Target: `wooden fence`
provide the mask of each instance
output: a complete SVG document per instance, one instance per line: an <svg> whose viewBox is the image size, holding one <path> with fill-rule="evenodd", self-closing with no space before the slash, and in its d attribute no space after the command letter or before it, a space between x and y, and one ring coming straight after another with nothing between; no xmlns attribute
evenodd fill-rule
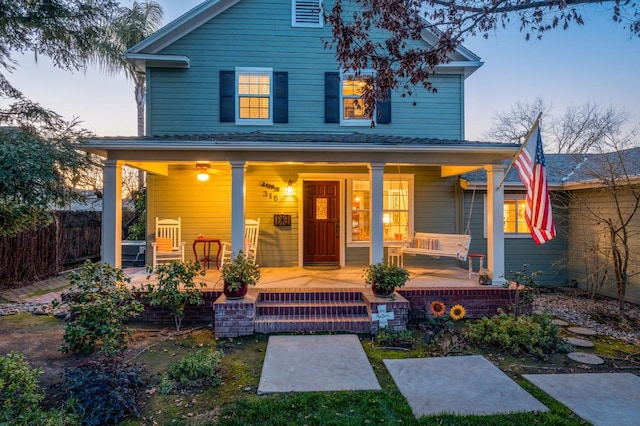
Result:
<svg viewBox="0 0 640 426"><path fill-rule="evenodd" d="M42 225L33 230L26 231L14 237L0 237L0 288L17 288L42 279L55 275L64 270L72 268L87 259L99 260L100 256L101 232L101 212L71 211L60 211L54 213L55 221L48 225Z"/></svg>

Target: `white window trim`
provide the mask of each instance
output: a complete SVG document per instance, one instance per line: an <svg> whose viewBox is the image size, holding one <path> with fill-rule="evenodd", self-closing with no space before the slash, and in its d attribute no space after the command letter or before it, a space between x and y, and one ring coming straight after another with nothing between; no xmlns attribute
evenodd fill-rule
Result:
<svg viewBox="0 0 640 426"><path fill-rule="evenodd" d="M340 76L340 89L339 87L340 95L339 99L340 105L340 126L356 126L361 127L365 126L370 127L373 120L373 125L377 124L377 110L378 109L374 110L373 119L344 119L344 114L343 84L347 76L354 76L358 73L352 71L348 71L342 70ZM370 69L360 71L359 75L363 76L370 75L374 75L375 71Z"/></svg>
<svg viewBox="0 0 640 426"><path fill-rule="evenodd" d="M300 22L297 20L296 9L297 11L296 4L300 1L306 3L310 3L310 0L292 0L291 9L291 27L317 28L323 28L324 20L323 16L324 14L324 6L322 0L317 0L316 2L319 9L318 18L318 22Z"/></svg>
<svg viewBox="0 0 640 426"><path fill-rule="evenodd" d="M346 193L347 193L345 208L350 210L346 212L346 239L347 247L370 247L371 241L352 241L352 234L351 205L353 190L353 180L362 180L369 181L370 177L369 174L354 174L347 177ZM407 236L410 237L414 235L414 220L415 216L414 205L414 190L415 174L386 174L383 181L403 180L407 180L409 193L408 198L408 225ZM389 240L384 242L384 246L397 246L403 243L400 241L395 241Z"/></svg>
<svg viewBox="0 0 640 426"><path fill-rule="evenodd" d="M504 239L531 239L532 237L530 233L510 233L504 232ZM488 238L488 222L487 224L488 215L487 196L485 193L484 198L484 226L483 235L485 239ZM522 200L526 199L526 193L509 193L511 194L504 193L504 201L513 200Z"/></svg>
<svg viewBox="0 0 640 426"><path fill-rule="evenodd" d="M235 125L273 125L273 115L274 93L273 68L257 67L235 67L235 118L236 116ZM239 75L243 73L270 73L269 104L269 119L244 119L240 118L240 101L239 103L240 94L238 88Z"/></svg>

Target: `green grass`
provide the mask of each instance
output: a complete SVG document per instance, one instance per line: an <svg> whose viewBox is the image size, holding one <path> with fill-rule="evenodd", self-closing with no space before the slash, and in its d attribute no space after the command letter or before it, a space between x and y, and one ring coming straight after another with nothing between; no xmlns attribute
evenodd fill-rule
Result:
<svg viewBox="0 0 640 426"><path fill-rule="evenodd" d="M551 411L544 413L522 413L503 415L476 416L440 415L416 419L405 399L399 391L382 360L423 357L427 349L418 336L416 349L405 351L389 350L373 347L370 336L361 336L361 342L381 386L381 391L357 391L289 393L260 396L256 395L268 337L260 335L236 339L207 340L208 331L195 333L186 337L166 342L167 347L158 347L159 354L173 358L189 348L210 345L225 352L223 360L223 384L218 387L211 387L195 394L154 395L144 408L144 420L130 420L124 424L149 424L154 421L160 424L191 425L354 425L381 424L422 425L494 425L511 426L515 424L558 425L582 425L587 424L565 407L520 377L515 380L527 391L547 406Z"/></svg>

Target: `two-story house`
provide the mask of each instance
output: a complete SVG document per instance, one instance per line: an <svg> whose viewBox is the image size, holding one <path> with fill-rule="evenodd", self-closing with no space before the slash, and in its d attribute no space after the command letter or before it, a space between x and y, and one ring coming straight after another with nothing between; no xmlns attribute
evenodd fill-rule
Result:
<svg viewBox="0 0 640 426"><path fill-rule="evenodd" d="M373 122L363 115L361 99L362 77L340 69L333 51L323 45L332 38L330 29L323 21L323 8L329 8L332 1L310 0L207 0L127 51L126 56L147 77L146 137L113 137L88 140L83 149L106 157L104 179L103 260L119 266L121 241L121 169L125 164L147 171L147 242L154 241L154 218L182 217L182 239L189 242L201 234L230 241L233 247L243 247L244 219L261 218L259 265L274 267L302 266L311 264L366 265L384 259L385 248L408 239L416 232L465 233L465 194L460 185L459 174L482 168L488 180L485 205L487 221L486 234L486 264L496 285L504 282L504 189L497 186L504 176L504 160L513 156L519 145L464 141L464 90L466 78L483 65L479 57L462 47L450 56L450 61L437 67L432 81L437 93L417 89L407 98L395 93L377 104ZM456 262L452 259L417 256L405 259L405 265ZM205 172L210 178L203 182L196 179L197 172ZM422 42L428 45L431 35L425 33Z"/></svg>

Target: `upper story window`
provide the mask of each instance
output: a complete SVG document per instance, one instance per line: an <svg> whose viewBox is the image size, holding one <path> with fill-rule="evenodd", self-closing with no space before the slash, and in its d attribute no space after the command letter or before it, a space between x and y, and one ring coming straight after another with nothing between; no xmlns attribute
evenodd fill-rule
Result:
<svg viewBox="0 0 640 426"><path fill-rule="evenodd" d="M321 0L292 0L292 27L300 27L323 28L323 5Z"/></svg>
<svg viewBox="0 0 640 426"><path fill-rule="evenodd" d="M272 100L273 96L273 73L271 68L235 68L236 84L236 124L259 125L267 125L273 123L273 104Z"/></svg>
<svg viewBox="0 0 640 426"><path fill-rule="evenodd" d="M362 98L363 91L367 84L364 76L371 75L372 71L363 72L358 75L356 73L346 72L342 74L341 83L341 100L342 112L340 121L341 125L360 126L371 126L371 121L365 113L364 104ZM377 114L374 113L373 118L375 124Z"/></svg>

